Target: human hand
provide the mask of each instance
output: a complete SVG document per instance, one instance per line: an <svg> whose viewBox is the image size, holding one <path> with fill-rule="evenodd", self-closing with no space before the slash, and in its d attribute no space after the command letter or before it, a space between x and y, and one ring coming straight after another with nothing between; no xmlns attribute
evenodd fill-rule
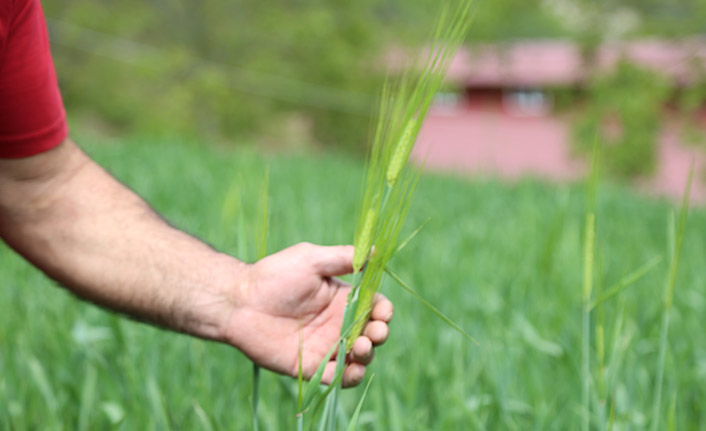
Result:
<svg viewBox="0 0 706 431"><path fill-rule="evenodd" d="M276 372L292 376L298 376L300 337L302 341L302 373L307 380L315 373L321 362L340 337L343 314L350 286L334 277L352 272L353 246L324 247L306 243L301 243L265 258L246 268L234 310L226 321L224 330L226 341L240 349L256 364ZM361 335L355 342L346 360L347 364L343 377L343 385L347 387L359 384L365 375L365 367L372 361L374 347L386 341L389 331L388 325L393 314L393 304L379 293L375 301L370 319ZM322 383L330 383L334 376L336 364L334 355L326 366L322 379Z"/></svg>

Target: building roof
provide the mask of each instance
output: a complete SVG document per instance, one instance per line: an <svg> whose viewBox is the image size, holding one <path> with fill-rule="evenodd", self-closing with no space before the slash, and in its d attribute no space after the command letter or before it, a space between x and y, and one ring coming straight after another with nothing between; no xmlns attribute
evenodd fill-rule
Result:
<svg viewBox="0 0 706 431"><path fill-rule="evenodd" d="M447 78L451 82L471 88L496 87L536 87L577 85L595 73L608 71L623 59L654 70L674 80L677 85L686 85L706 75L706 38L691 38L676 40L648 39L605 43L597 48L591 61L583 54L579 44L565 40L530 40L510 43L469 45L461 49L452 63ZM399 52L390 57L392 65L401 64Z"/></svg>
<svg viewBox="0 0 706 431"><path fill-rule="evenodd" d="M527 41L505 45L479 45L466 47L460 51L454 60L447 76L449 81L469 87L489 87L558 86L571 85L584 79L581 56L577 45L563 41Z"/></svg>

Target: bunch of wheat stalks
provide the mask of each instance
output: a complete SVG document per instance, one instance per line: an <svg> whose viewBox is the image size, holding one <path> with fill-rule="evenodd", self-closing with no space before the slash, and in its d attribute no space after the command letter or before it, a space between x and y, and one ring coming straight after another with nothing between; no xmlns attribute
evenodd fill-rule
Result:
<svg viewBox="0 0 706 431"><path fill-rule="evenodd" d="M349 305L355 304L355 313L352 318L352 330L347 336L347 351L359 335L369 316L372 303L388 264L398 250L400 232L406 218L418 177L419 171L409 167L407 162L423 121L450 65L469 28L471 9L471 1L461 1L455 10L447 6L443 10L432 44L420 69L412 66L395 84L387 83L381 92L378 121L366 169L362 198L354 240L354 286Z"/></svg>
<svg viewBox="0 0 706 431"><path fill-rule="evenodd" d="M410 168L407 162L425 117L429 110L456 53L466 36L471 22L472 0L457 0L444 5L428 51L420 61L410 65L402 76L385 84L379 98L377 122L366 167L354 241L354 280L344 316L338 352L336 373L331 387L322 394L327 398L319 429L335 429L338 400L346 355L361 332L370 315L372 305L390 261L408 241L399 241L400 233L406 218L419 175L419 170ZM313 397L306 393L300 406L304 410ZM437 315L456 328L460 329L427 303ZM320 380L318 372L312 379L313 384ZM354 428L359 408L350 424ZM322 362L321 371L330 356Z"/></svg>

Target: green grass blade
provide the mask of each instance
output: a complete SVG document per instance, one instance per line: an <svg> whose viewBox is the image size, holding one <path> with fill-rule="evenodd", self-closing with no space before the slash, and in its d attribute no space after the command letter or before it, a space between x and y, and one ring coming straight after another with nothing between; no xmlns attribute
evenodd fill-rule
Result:
<svg viewBox="0 0 706 431"><path fill-rule="evenodd" d="M329 419L328 411L330 410L333 399L328 397L324 399L326 400L320 422L319 423L318 431L326 431L327 427L328 417ZM318 404L315 410L315 412L318 408Z"/></svg>
<svg viewBox="0 0 706 431"><path fill-rule="evenodd" d="M625 300L623 299L618 306L618 310L616 320L613 328L610 352L610 357L608 361L608 368L610 371L610 375L607 384L608 385L607 390L614 391L617 379L619 376L619 370L625 351L625 347L621 348L623 336L623 329L625 317Z"/></svg>
<svg viewBox="0 0 706 431"><path fill-rule="evenodd" d="M588 212L595 212L597 207L598 184L600 179L600 159L601 155L598 137L597 135L592 149L591 162L591 168L588 180L586 184L586 207Z"/></svg>
<svg viewBox="0 0 706 431"><path fill-rule="evenodd" d="M348 296L346 305L344 309L343 321L341 329L341 336L338 345L338 354L336 362L335 375L334 380L340 377L342 383L342 378L345 368L345 359L348 331L349 326L352 330L355 325L354 317L357 313L359 298L360 288L356 286L350 292ZM330 403L328 406L325 419L323 419L327 424L327 428L335 427L335 417L338 407L338 401L342 387L338 384L334 385L332 383L333 391L328 391L326 397L330 392ZM367 273L368 269L363 270Z"/></svg>
<svg viewBox="0 0 706 431"><path fill-rule="evenodd" d="M96 388L97 374L96 370L93 366L89 366L85 374L81 392L81 396L79 414L78 431L85 431L92 429L90 423L91 415L94 410L96 398Z"/></svg>
<svg viewBox="0 0 706 431"><path fill-rule="evenodd" d="M12 419L11 414L8 407L10 401L7 393L6 384L4 381L0 380L0 429L7 429L11 431L15 431L16 428Z"/></svg>
<svg viewBox="0 0 706 431"><path fill-rule="evenodd" d="M691 167L688 177L686 187L681 206L679 216L678 226L676 230L677 234L672 255L672 259L665 287L665 292L664 303L660 341L657 365L657 374L655 384L653 407L651 422L651 431L658 431L661 421L661 402L665 361L668 344L668 337L671 309L672 307L683 240L685 233L690 201L691 189L694 171L693 161Z"/></svg>
<svg viewBox="0 0 706 431"><path fill-rule="evenodd" d="M28 359L28 364L30 371L30 375L37 386L46 404L50 414L48 419L54 421L58 421L58 401L44 370L43 365L33 356Z"/></svg>
<svg viewBox="0 0 706 431"><path fill-rule="evenodd" d="M639 280L662 261L662 256L656 256L638 269L624 277L617 283L590 303L589 307L589 311L591 311L606 301L619 293L623 290Z"/></svg>
<svg viewBox="0 0 706 431"><path fill-rule="evenodd" d="M582 410L581 427L582 431L589 431L590 425L590 388L591 384L590 359L590 304L594 282L595 260L595 242L597 193L599 177L599 150L598 139L596 138L593 148L591 170L590 176L586 186L586 207L584 227L582 294L582 331L581 335L582 355L581 377L582 385Z"/></svg>
<svg viewBox="0 0 706 431"><path fill-rule="evenodd" d="M108 419L111 425L115 426L119 424L124 420L126 416L126 412L120 404L111 401L101 402L100 409Z"/></svg>
<svg viewBox="0 0 706 431"><path fill-rule="evenodd" d="M595 214L592 212L588 212L585 217L583 263L584 270L583 271L582 296L585 310L588 311L594 283L594 274L595 238Z"/></svg>
<svg viewBox="0 0 706 431"><path fill-rule="evenodd" d="M398 253L408 245L411 240L415 238L418 233L431 221L431 217L429 217L417 228L413 231L411 235L401 242L397 249L395 253Z"/></svg>
<svg viewBox="0 0 706 431"><path fill-rule="evenodd" d="M355 322L352 322L345 326L339 339L331 348L319 365L316 371L308 383L304 392L300 413L306 412L308 410L312 403L316 403L318 399L327 396L335 385L332 383L321 395L319 388L325 367L327 365L337 348L340 348L340 342L345 341ZM342 377L342 371L337 369L333 381L339 381Z"/></svg>
<svg viewBox="0 0 706 431"><path fill-rule="evenodd" d="M251 257L248 252L246 221L245 220L243 199L240 185L243 183L242 178L240 178L231 184L224 199L221 212L221 219L222 227L226 232L230 232L234 224L236 225L237 256L244 261L249 261Z"/></svg>
<svg viewBox="0 0 706 431"><path fill-rule="evenodd" d="M238 226L237 248L238 256L241 260L245 261L249 261L254 257L249 254L248 238L247 225L245 215L245 213L242 209L238 214L238 218L237 220ZM240 204L240 208L243 208L242 201L242 195L238 191L238 197Z"/></svg>
<svg viewBox="0 0 706 431"><path fill-rule="evenodd" d="M605 429L606 424L605 415L605 409L602 407L606 398L606 388L605 347L605 332L606 318L604 308L599 308L592 320L594 328L594 343L596 355L595 375L593 379L593 384L595 388L593 400L597 402L596 422L600 429ZM597 244L595 272L596 276L594 292L599 297L604 294L603 267L603 254Z"/></svg>
<svg viewBox="0 0 706 431"><path fill-rule="evenodd" d="M327 406L326 411L322 420L322 426L335 427L335 417L338 406L338 399L340 395L342 379L345 367L345 359L347 342L349 335L356 327L359 321L362 321L364 316L356 318L356 312L358 307L360 290L359 286L354 286L349 293L344 310L340 336L338 344L338 355L336 361L336 367L333 382L321 397L327 397ZM368 272L367 267L360 273L356 273L356 280L360 280L361 277ZM323 373L321 367L326 365L327 360L321 363L319 367ZM318 379L320 383L320 375Z"/></svg>
<svg viewBox="0 0 706 431"><path fill-rule="evenodd" d="M359 314L358 309L360 301L360 287L354 286L348 296L344 312L341 334L339 341L334 380L336 384L332 383L326 392L327 396L330 392L331 400L330 408L327 409L328 417L326 421L329 427L335 427L335 417L338 407L338 400L340 396L342 378L345 367L345 358L347 351L349 340L355 338L351 335L369 318L367 314ZM361 273L356 273L356 280L371 273L367 265Z"/></svg>
<svg viewBox="0 0 706 431"><path fill-rule="evenodd" d="M200 430L207 431L214 431L214 426L211 419L209 418L207 414L198 402L194 402L194 411L199 421L201 427Z"/></svg>
<svg viewBox="0 0 706 431"><path fill-rule="evenodd" d="M340 385L342 381L342 373L337 373L334 377L330 385L326 387L324 391L320 395L315 402L313 410L314 414L312 416L316 417L316 414L321 407L324 406L324 410L319 425L319 430L327 430L332 420L334 420L334 428L335 426L335 415L331 415L330 412L334 405L335 399L331 395L336 388L340 389Z"/></svg>
<svg viewBox="0 0 706 431"><path fill-rule="evenodd" d="M234 181L229 188L224 199L221 211L221 220L224 226L228 226L233 223L237 215L241 210L242 206L242 202L237 181Z"/></svg>
<svg viewBox="0 0 706 431"><path fill-rule="evenodd" d="M582 390L582 431L589 431L590 391L590 311L589 304L593 282L594 258L595 217L593 213L586 214L583 265L582 306L582 366L581 370Z"/></svg>
<svg viewBox="0 0 706 431"><path fill-rule="evenodd" d="M676 431L676 414L677 396L677 392L674 392L671 399L670 406L667 419L667 431Z"/></svg>
<svg viewBox="0 0 706 431"><path fill-rule="evenodd" d="M480 345L480 343L454 322L410 287L398 276L388 268L384 271L389 275L405 290L413 296L424 305L433 313L448 325L457 331L471 342L477 345Z"/></svg>
<svg viewBox="0 0 706 431"><path fill-rule="evenodd" d="M613 431L615 423L615 396L611 396L610 408L608 426L608 431Z"/></svg>
<svg viewBox="0 0 706 431"><path fill-rule="evenodd" d="M259 400L259 396L260 378L261 370L259 366L253 363L253 386L252 411L252 415L253 431L259 431L259 420L258 416Z"/></svg>
<svg viewBox="0 0 706 431"><path fill-rule="evenodd" d="M267 245L269 221L269 166L265 169L265 174L260 199L261 204L258 231L256 243L255 257L257 261L267 256ZM253 364L253 396L252 405L253 427L255 431L259 431L259 420L258 416L259 398L259 392L261 371L260 366Z"/></svg>
<svg viewBox="0 0 706 431"><path fill-rule="evenodd" d="M153 417L156 423L156 428L162 430L171 430L172 428L170 419L165 407L161 392L153 376L150 376L147 380L147 393L151 406L153 414Z"/></svg>
<svg viewBox="0 0 706 431"><path fill-rule="evenodd" d="M297 404L298 412L302 414L303 388L303 333L300 322L299 334L298 357L298 371L297 375L298 395Z"/></svg>
<svg viewBox="0 0 706 431"><path fill-rule="evenodd" d="M265 173L263 185L260 197L260 206L261 204L258 231L258 235L256 243L256 253L255 257L258 261L267 255L267 245L269 221L269 167L267 167Z"/></svg>
<svg viewBox="0 0 706 431"><path fill-rule="evenodd" d="M690 203L691 188L693 179L694 167L692 163L688 179L679 214L676 242L674 248L673 257L670 268L665 299L665 308L668 309L672 308L678 270L680 262L680 258L686 226Z"/></svg>
<svg viewBox="0 0 706 431"><path fill-rule="evenodd" d="M325 367L330 360L337 347L337 342L329 351L320 364L307 385L303 396L300 410L300 414L307 410L319 391L319 388Z"/></svg>
<svg viewBox="0 0 706 431"><path fill-rule="evenodd" d="M603 323L597 323L595 329L597 358L598 386L597 392L601 400L605 393L605 331ZM601 424L604 424L603 409L600 410L601 416Z"/></svg>
<svg viewBox="0 0 706 431"><path fill-rule="evenodd" d="M340 393L342 388L341 384L336 383L336 384L329 385L333 387L332 395L332 402L331 407L328 412L327 427L328 431L334 431L336 428L336 416L338 412L338 401L340 397ZM340 378L340 382L342 383L344 371L345 371L346 341L345 337L342 337L340 343L339 341L338 354L336 360L336 369L335 378Z"/></svg>
<svg viewBox="0 0 706 431"><path fill-rule="evenodd" d="M372 382L374 378L374 373L370 378L366 386L352 417L347 428L347 431L355 431L360 413L365 399L368 391Z"/></svg>
<svg viewBox="0 0 706 431"><path fill-rule="evenodd" d="M663 388L664 364L665 364L668 341L668 336L671 314L668 310L664 310L662 317L662 324L660 330L660 340L657 363L657 374L655 382L655 392L653 404L653 408L651 426L651 431L657 431L659 428L661 420L661 396Z"/></svg>
<svg viewBox="0 0 706 431"><path fill-rule="evenodd" d="M356 299L350 299L355 296L352 289L344 314L344 322L338 343L333 346L328 354L320 364L315 374L307 387L303 403L303 411L308 411L310 403L314 403L314 417L324 400L326 401L326 407L320 423L320 429L328 429L335 427L338 399L340 395L342 379L345 368L345 354L337 356L336 367L335 373L331 384L322 392L318 391L324 369L337 347L339 352L345 352L347 338L357 323L357 320L351 322L349 317L352 313L350 306L356 306Z"/></svg>

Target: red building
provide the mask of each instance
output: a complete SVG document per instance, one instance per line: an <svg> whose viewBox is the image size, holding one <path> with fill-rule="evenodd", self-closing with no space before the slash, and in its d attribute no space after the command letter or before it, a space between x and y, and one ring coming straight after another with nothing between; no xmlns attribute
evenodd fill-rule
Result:
<svg viewBox="0 0 706 431"><path fill-rule="evenodd" d="M529 41L503 45L484 45L464 48L454 59L446 80L461 91L440 94L436 104L426 120L413 154L416 160L426 160L426 166L432 169L515 178L529 176L555 180L572 180L580 178L585 171L585 162L572 156L571 125L568 116L554 109L551 88L580 89L597 73L609 72L619 61L626 60L642 67L652 69L670 79L679 87L685 87L700 79L706 68L706 39L692 39L675 42L652 40L607 44L599 47L590 55L583 54L578 45L563 41ZM705 166L703 157L679 142L679 134L665 112L664 126L659 138L657 170L653 178L644 180L640 185L651 192L676 196L682 193L691 160L695 156L699 171ZM699 199L706 198L706 190L699 184L695 184L694 196Z"/></svg>

